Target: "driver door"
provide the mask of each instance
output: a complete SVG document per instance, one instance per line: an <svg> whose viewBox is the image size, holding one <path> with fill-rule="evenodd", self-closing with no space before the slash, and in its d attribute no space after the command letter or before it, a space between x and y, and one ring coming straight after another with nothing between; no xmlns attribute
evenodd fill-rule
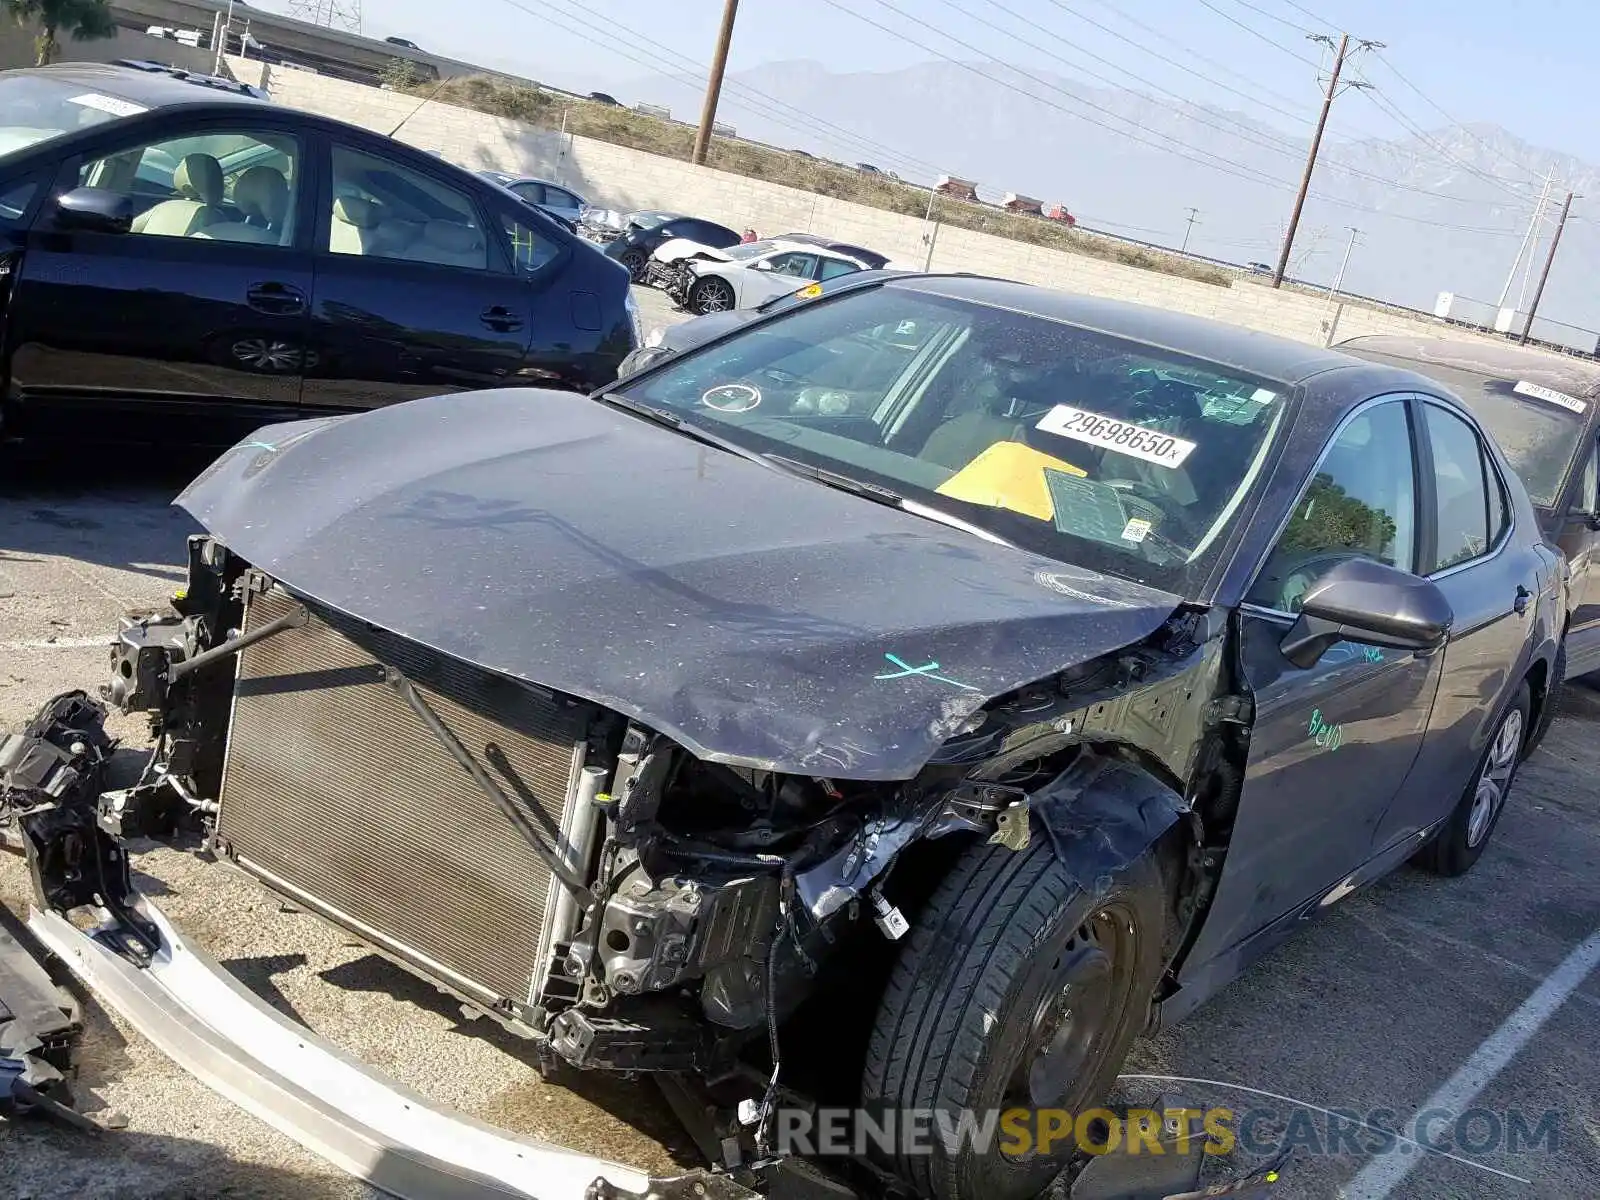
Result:
<svg viewBox="0 0 1600 1200"><path fill-rule="evenodd" d="M1190 962L1197 966L1235 948L1283 917L1332 902L1351 889L1357 872L1373 856L1379 823L1418 756L1439 682L1442 657L1340 642L1307 670L1292 666L1279 648L1310 585L1336 563L1361 556L1413 571L1425 540L1419 510L1411 407L1405 397L1385 397L1357 409L1332 437L1239 613L1242 671L1254 697L1255 715L1249 756L1236 822L1217 895Z"/></svg>

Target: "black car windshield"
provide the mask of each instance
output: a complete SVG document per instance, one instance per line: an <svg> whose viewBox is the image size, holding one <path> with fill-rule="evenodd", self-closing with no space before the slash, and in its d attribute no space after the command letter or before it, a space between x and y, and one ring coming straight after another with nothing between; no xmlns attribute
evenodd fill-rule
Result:
<svg viewBox="0 0 1600 1200"><path fill-rule="evenodd" d="M619 389L629 400L676 414L739 445L872 485L1033 551L1181 593L1199 586L1210 556L1224 541L1283 421L1284 387L1225 367L1038 317L896 287L874 287L818 301L686 355Z"/></svg>
<svg viewBox="0 0 1600 1200"><path fill-rule="evenodd" d="M145 105L97 92L91 87L26 74L0 75L0 159L50 139L146 111Z"/></svg>

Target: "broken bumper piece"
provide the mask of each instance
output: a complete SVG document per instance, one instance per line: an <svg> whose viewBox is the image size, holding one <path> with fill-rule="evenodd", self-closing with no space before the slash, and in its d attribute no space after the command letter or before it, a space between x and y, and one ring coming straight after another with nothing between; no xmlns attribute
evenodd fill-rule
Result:
<svg viewBox="0 0 1600 1200"><path fill-rule="evenodd" d="M439 1107L368 1068L259 1000L198 947L185 939L155 906L143 900L138 908L159 934L160 947L143 969L105 944L122 936L115 925L86 934L58 914L34 910L28 928L104 1002L193 1075L242 1108L372 1186L406 1200L478 1200L485 1197L525 1197L540 1200L616 1200L754 1196L728 1179L703 1172L670 1180L653 1180L642 1172L505 1132Z"/></svg>

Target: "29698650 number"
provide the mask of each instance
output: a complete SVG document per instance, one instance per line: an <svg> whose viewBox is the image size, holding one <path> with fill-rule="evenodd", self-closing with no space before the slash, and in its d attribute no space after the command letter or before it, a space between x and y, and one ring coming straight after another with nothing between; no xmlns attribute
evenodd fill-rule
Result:
<svg viewBox="0 0 1600 1200"><path fill-rule="evenodd" d="M1195 447L1195 443L1128 422L1059 404L1038 421L1036 428L1040 431L1059 435L1120 452L1167 467L1175 467L1181 464Z"/></svg>

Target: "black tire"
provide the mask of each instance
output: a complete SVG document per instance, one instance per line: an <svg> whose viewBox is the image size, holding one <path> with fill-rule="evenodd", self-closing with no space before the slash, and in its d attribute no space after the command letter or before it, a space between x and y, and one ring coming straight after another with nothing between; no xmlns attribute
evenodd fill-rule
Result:
<svg viewBox="0 0 1600 1200"><path fill-rule="evenodd" d="M698 315L731 310L735 303L735 297L732 287L725 281L719 278L712 277L697 281L690 292L688 306L691 311Z"/></svg>
<svg viewBox="0 0 1600 1200"><path fill-rule="evenodd" d="M1539 714L1532 731L1526 742L1524 757L1531 755L1542 742L1554 720L1563 686L1566 667L1566 649L1564 638L1558 645L1557 652L1539 709Z"/></svg>
<svg viewBox="0 0 1600 1200"><path fill-rule="evenodd" d="M647 256L640 249L630 249L622 254L618 260L628 269L631 281L635 283L643 282L647 266Z"/></svg>
<svg viewBox="0 0 1600 1200"><path fill-rule="evenodd" d="M1149 853L1118 874L1106 895L1091 899L1060 865L1047 838L1038 837L1021 853L982 842L966 849L917 918L895 964L872 1029L863 1076L863 1103L869 1110L976 1110L1047 1106L1080 1113L1107 1094L1132 1042L1144 1028L1160 970L1165 898L1161 872ZM966 1145L952 1150L933 1137L933 1154L897 1152L884 1163L923 1196L944 1200L1021 1200L1038 1195L1061 1171L1072 1155L1070 1139L1056 1144L1048 1156L1008 1159L995 1143L985 1155ZM1069 977L1081 982L1070 1003L1071 1022L1056 1019L1061 1057L1053 1059L1061 1094L1054 1094L1049 1057L1036 1055L1036 1040L1049 1043L1047 1001L1064 1002ZM1015 1078L1024 1060L1040 1069L1039 1090Z"/></svg>
<svg viewBox="0 0 1600 1200"><path fill-rule="evenodd" d="M1458 876L1471 869L1488 845L1502 815L1514 781L1516 769L1525 756L1532 696L1527 682L1523 681L1495 723L1494 730L1454 810L1438 835L1414 857L1413 862L1424 869L1445 876ZM1480 787L1490 775L1498 776L1498 796L1485 816L1475 815L1480 803ZM1517 721L1517 744L1508 762L1499 761L1503 740L1510 737L1508 724Z"/></svg>

